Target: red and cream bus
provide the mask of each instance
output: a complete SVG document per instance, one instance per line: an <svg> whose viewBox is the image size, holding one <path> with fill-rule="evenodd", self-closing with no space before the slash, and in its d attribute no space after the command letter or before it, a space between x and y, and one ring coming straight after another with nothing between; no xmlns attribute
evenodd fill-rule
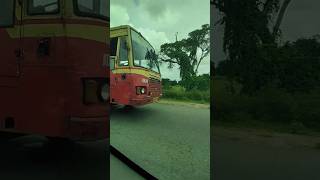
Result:
<svg viewBox="0 0 320 180"><path fill-rule="evenodd" d="M114 27L110 30L110 69L111 69L110 76L110 99L111 103L132 106L136 106L143 105L157 101L162 94L161 89L161 77L159 65L157 60L157 56L154 49L148 41L137 31L133 28L127 25L124 26Z"/></svg>
<svg viewBox="0 0 320 180"><path fill-rule="evenodd" d="M109 56L109 11L108 0L1 0L0 5L0 131L4 131L43 135L50 137L58 137L82 140L94 140L107 138L109 134L109 70L107 61Z"/></svg>

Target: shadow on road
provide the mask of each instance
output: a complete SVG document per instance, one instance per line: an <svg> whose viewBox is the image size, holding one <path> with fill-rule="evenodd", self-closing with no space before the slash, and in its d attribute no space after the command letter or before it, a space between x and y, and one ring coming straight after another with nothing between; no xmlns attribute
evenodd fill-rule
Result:
<svg viewBox="0 0 320 180"><path fill-rule="evenodd" d="M50 143L45 137L27 136L23 136L11 139L7 138L0 138L0 157L1 161L0 168L1 180L30 179L42 179L49 180L53 179L70 180L75 179L79 180L96 179L108 179L109 175L109 163L108 144L107 140L87 143Z"/></svg>
<svg viewBox="0 0 320 180"><path fill-rule="evenodd" d="M111 120L116 119L120 120L119 119L131 121L134 119L137 120L146 120L147 118L148 117L153 116L156 112L157 110L150 105L142 106L138 107L114 105L111 109L111 113L112 117L120 117L118 118L111 118ZM126 118L120 118L122 117L128 117Z"/></svg>

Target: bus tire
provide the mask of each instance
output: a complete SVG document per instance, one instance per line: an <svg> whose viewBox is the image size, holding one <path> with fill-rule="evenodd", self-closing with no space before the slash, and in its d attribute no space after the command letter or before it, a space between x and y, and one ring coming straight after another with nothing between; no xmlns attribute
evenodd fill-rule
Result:
<svg viewBox="0 0 320 180"><path fill-rule="evenodd" d="M129 105L125 105L124 108L126 110L131 110L135 109L135 106Z"/></svg>

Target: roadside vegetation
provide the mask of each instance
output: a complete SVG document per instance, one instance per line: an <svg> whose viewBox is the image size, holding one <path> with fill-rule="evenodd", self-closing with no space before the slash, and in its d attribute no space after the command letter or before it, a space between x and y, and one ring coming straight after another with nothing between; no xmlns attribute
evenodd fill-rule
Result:
<svg viewBox="0 0 320 180"><path fill-rule="evenodd" d="M163 93L163 98L165 99L169 99L182 101L191 102L201 103L208 104L210 101L210 75L208 74L204 74L199 76L194 77L193 82L190 82L193 84L193 88L188 90L184 87L181 81L178 82L167 79L163 79L162 81Z"/></svg>
<svg viewBox="0 0 320 180"><path fill-rule="evenodd" d="M320 132L320 35L315 35L308 37L299 37L295 40L285 41L280 28L286 11L289 4L295 1L287 0L282 1L276 0L253 0L243 1L221 0L212 0L211 2L223 17L217 21L215 25L223 25L224 29L223 47L226 55L225 59L216 60L217 64L211 69L214 76L212 80L212 114L216 124L222 124L226 125L260 127L268 128L295 133Z"/></svg>
<svg viewBox="0 0 320 180"><path fill-rule="evenodd" d="M320 88L307 93L303 92L290 93L282 89L274 88L266 88L253 95L248 95L241 92L241 85L237 83L233 84L235 90L230 91L230 82L225 77L217 76L212 80L213 85L212 94L213 92L212 115L214 119L214 124L223 126L242 127L261 128L284 132L299 134L309 134L315 132L320 132L320 102Z"/></svg>

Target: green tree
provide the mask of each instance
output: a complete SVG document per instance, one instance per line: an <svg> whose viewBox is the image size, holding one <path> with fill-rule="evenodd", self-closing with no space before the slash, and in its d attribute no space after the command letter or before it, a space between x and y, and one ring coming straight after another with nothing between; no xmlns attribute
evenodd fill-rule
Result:
<svg viewBox="0 0 320 180"><path fill-rule="evenodd" d="M208 74L201 74L203 75L195 76L193 80L194 88L195 89L202 91L209 91L210 89L210 75Z"/></svg>
<svg viewBox="0 0 320 180"><path fill-rule="evenodd" d="M174 65L178 65L180 70L180 76L182 80L181 84L187 89L192 89L192 79L197 75L199 66L203 61L203 59L209 55L210 51L210 36L209 38L210 26L206 24L199 29L190 32L187 38L171 43L166 43L161 45L160 54L159 58L162 63L167 63L169 68L173 68Z"/></svg>
<svg viewBox="0 0 320 180"><path fill-rule="evenodd" d="M276 41L279 36L279 27L283 18L284 13L290 1L286 0L280 8L280 0L214 0L210 2L223 14L223 18L218 22L224 25L224 50L228 56L227 61L231 61L228 64L229 68L225 71L230 79L235 79L243 85L242 91L246 93L252 94L272 82L275 71L274 62L277 58L277 45ZM270 31L271 24L273 21L272 17L276 14L278 14L276 23Z"/></svg>
<svg viewBox="0 0 320 180"><path fill-rule="evenodd" d="M299 39L293 42L287 42L286 44L279 48L281 58L277 64L278 66L278 76L279 82L278 86L285 89L290 92L295 92L299 91L306 92L311 90L316 87L320 87L320 44L319 40L315 37L311 38L307 38Z"/></svg>

